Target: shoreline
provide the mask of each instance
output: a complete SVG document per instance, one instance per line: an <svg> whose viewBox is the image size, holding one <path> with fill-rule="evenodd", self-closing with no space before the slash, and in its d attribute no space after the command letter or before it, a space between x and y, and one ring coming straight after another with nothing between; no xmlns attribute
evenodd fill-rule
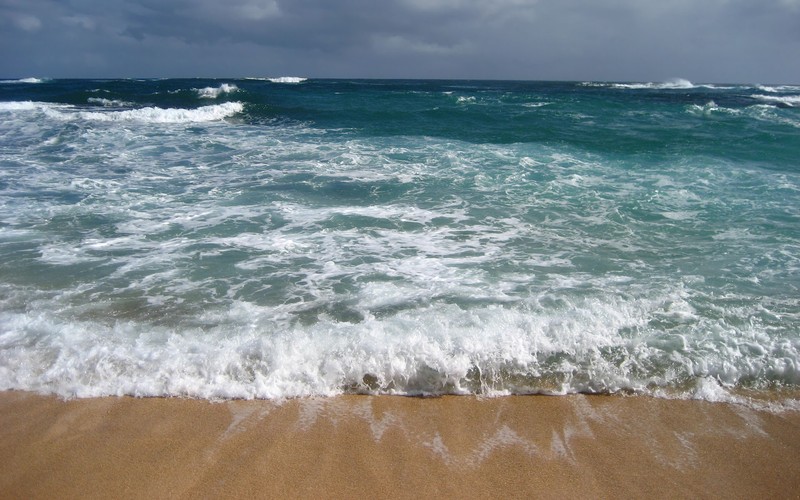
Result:
<svg viewBox="0 0 800 500"><path fill-rule="evenodd" d="M229 400L216 402L196 399L111 397L67 400L18 391L0 392L0 496L9 498L96 497L133 498L254 497L269 498L392 497L576 497L795 497L800 488L800 411L769 412L726 403L661 399L645 396L508 396L493 398L450 396L427 398L352 395L272 401Z"/></svg>

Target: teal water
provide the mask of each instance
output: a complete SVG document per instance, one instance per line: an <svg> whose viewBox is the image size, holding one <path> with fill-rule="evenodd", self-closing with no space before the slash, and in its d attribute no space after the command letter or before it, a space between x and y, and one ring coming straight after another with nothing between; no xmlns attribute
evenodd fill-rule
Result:
<svg viewBox="0 0 800 500"><path fill-rule="evenodd" d="M697 85L684 81L659 83L316 80L7 80L0 82L0 387L82 397L113 394L241 398L273 398L353 392L411 394L625 392L712 399L736 398L739 392L797 388L800 373L800 85Z"/></svg>

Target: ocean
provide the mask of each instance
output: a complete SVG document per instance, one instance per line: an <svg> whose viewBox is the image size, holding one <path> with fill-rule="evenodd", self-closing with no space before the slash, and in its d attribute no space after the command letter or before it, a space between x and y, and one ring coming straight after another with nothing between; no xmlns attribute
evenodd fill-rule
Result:
<svg viewBox="0 0 800 500"><path fill-rule="evenodd" d="M800 85L698 85L684 80L656 83L308 79L286 77L239 79L87 80L0 80L0 390L24 390L75 398L111 395L268 399L350 393L415 395L616 393L731 401L796 393L800 374Z"/></svg>

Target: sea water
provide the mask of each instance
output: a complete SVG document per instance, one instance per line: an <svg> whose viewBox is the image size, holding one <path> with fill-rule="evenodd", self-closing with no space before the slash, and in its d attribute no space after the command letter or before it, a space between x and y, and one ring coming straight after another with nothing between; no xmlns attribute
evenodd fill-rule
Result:
<svg viewBox="0 0 800 500"><path fill-rule="evenodd" d="M271 398L348 393L418 394L634 393L718 399L741 393L796 389L800 375L800 85L698 85L682 80L663 83L331 80L283 77L215 80L3 80L0 84L0 388L82 397L109 395Z"/></svg>

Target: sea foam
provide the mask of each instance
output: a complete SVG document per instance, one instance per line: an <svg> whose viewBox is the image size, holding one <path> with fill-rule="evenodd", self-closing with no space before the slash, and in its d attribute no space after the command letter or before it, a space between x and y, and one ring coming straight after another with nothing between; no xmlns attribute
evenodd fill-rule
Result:
<svg viewBox="0 0 800 500"><path fill-rule="evenodd" d="M273 83L284 83L293 84L305 82L308 78L300 77L284 76L282 77L267 78L267 80Z"/></svg>
<svg viewBox="0 0 800 500"><path fill-rule="evenodd" d="M207 87L200 89L195 89L195 90L200 98L206 98L211 99L218 98L221 94L225 94L235 92L239 90L235 84L222 83L219 87Z"/></svg>
<svg viewBox="0 0 800 500"><path fill-rule="evenodd" d="M90 97L87 100L88 103L94 104L98 104L104 107L131 107L136 104L129 102L121 100Z"/></svg>
<svg viewBox="0 0 800 500"><path fill-rule="evenodd" d="M232 116L243 111L244 107L241 102L230 102L191 109L146 107L121 111L85 111L72 105L25 101L12 101L8 102L0 102L0 112L39 111L51 118L59 120L72 120L77 119L106 122L124 121L151 123L185 123L218 121ZM123 102L101 99L93 102L101 103L105 107L128 104Z"/></svg>
<svg viewBox="0 0 800 500"><path fill-rule="evenodd" d="M242 103L236 102L230 102L221 104L201 107L193 109L173 108L163 108L149 107L131 110L107 112L92 112L84 111L78 112L74 115L86 120L110 122L123 121L130 121L152 123L185 123L218 121L242 112L244 108ZM73 116L62 113L58 116L69 119Z"/></svg>
<svg viewBox="0 0 800 500"><path fill-rule="evenodd" d="M16 80L4 80L0 81L0 83L7 84L13 83L28 84L37 84L42 83L46 80L39 78L29 77L31 78L24 78Z"/></svg>
<svg viewBox="0 0 800 500"><path fill-rule="evenodd" d="M766 102L773 103L782 104L789 107L795 107L800 106L800 95L784 95L780 96L776 95L770 95L752 94L751 98Z"/></svg>
<svg viewBox="0 0 800 500"><path fill-rule="evenodd" d="M645 83L619 83L611 84L611 88L628 89L656 89L660 90L679 89L691 89L696 87L691 81L684 79L673 79L665 82L655 83L651 82Z"/></svg>
<svg viewBox="0 0 800 500"><path fill-rule="evenodd" d="M800 381L800 311L793 291L800 272L795 198L800 191L794 130L780 129L796 110L747 97L758 90L649 91L647 100L635 91L586 88L573 84L396 82L318 81L298 92L253 83L236 98L275 106L222 103L190 108L198 95L181 80L162 82L54 82L43 87L13 89L16 101L0 103L0 232L0 388L40 391L66 396L129 395L265 398L348 393L501 395L517 393L624 392L723 400L743 389L795 388ZM68 95L93 95L134 102L148 96L161 107L118 109L101 100L77 105L48 103ZM454 106L458 95L476 95L481 106ZM439 107L456 113L429 112L424 120L406 110ZM521 106L551 102L537 114ZM85 94L101 86L109 93Z"/></svg>

